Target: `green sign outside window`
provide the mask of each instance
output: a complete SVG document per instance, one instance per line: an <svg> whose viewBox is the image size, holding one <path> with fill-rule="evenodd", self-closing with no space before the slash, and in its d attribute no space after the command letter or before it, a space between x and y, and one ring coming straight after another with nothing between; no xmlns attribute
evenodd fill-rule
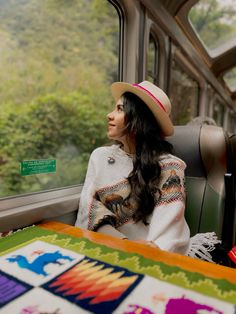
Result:
<svg viewBox="0 0 236 314"><path fill-rule="evenodd" d="M38 174L47 173L55 173L56 171L56 159L43 159L41 160L26 160L21 162L20 165L20 174L23 176Z"/></svg>

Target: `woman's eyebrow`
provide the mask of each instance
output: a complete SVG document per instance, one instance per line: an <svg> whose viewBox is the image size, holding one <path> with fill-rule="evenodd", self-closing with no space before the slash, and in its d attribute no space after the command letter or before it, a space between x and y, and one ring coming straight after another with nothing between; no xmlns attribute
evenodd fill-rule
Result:
<svg viewBox="0 0 236 314"><path fill-rule="evenodd" d="M117 103L116 106L119 107L124 107L123 103Z"/></svg>

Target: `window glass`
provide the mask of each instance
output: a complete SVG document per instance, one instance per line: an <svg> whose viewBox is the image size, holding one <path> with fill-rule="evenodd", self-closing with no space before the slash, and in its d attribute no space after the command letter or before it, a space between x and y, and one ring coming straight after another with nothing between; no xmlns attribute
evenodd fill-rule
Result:
<svg viewBox="0 0 236 314"><path fill-rule="evenodd" d="M148 51L147 58L147 80L153 82L153 83L157 83L158 75L158 68L159 46L157 41L156 41L154 36L150 32L149 41Z"/></svg>
<svg viewBox="0 0 236 314"><path fill-rule="evenodd" d="M111 82L118 80L119 28L119 18L115 8L109 1L91 0L68 1L64 0L0 0L0 106L1 110L0 121L0 197L64 187L74 185L83 182L86 170L89 155L92 150L106 141L106 114L110 109L112 102L109 86Z"/></svg>
<svg viewBox="0 0 236 314"><path fill-rule="evenodd" d="M227 84L229 88L232 92L235 91L236 91L236 67L234 67L234 68L226 72L224 76L223 77L223 78Z"/></svg>
<svg viewBox="0 0 236 314"><path fill-rule="evenodd" d="M187 123L191 120L198 115L198 103L199 87L197 82L185 72L175 59L174 59L172 63L171 73L170 90L170 97L172 105L172 110L171 117L174 125L183 125Z"/></svg>
<svg viewBox="0 0 236 314"><path fill-rule="evenodd" d="M235 0L200 0L194 5L190 11L189 16L190 21L195 31L207 49L208 53L213 57L218 55L228 49L234 46L236 41L236 26L235 28L236 20L236 4Z"/></svg>

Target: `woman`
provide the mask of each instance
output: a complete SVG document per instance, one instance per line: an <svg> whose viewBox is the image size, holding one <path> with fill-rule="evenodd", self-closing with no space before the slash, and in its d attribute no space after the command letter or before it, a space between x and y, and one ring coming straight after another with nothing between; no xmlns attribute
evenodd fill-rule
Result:
<svg viewBox="0 0 236 314"><path fill-rule="evenodd" d="M173 126L169 116L171 111L171 103L166 94L160 88L147 81L138 84L131 84L120 82L112 83L112 93L116 101L115 109L107 115L108 121L108 138L115 140L117 144L98 148L93 151L90 158L85 182L81 196L76 226L121 238L145 243L169 251L193 256L197 255L211 262L211 255L208 253L218 241L212 232L191 241L189 228L184 218L185 204L184 172L186 165L182 160L172 155L172 146L165 140L165 136L170 136L173 132ZM204 246L206 241L208 247Z"/></svg>

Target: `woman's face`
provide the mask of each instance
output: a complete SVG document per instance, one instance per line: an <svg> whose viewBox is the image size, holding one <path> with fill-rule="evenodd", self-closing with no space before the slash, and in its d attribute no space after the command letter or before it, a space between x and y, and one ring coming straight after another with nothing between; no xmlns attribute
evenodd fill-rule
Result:
<svg viewBox="0 0 236 314"><path fill-rule="evenodd" d="M124 135L125 121L125 115L123 103L123 98L121 97L117 102L115 106L114 110L107 115L108 121L108 130L107 135L109 139L117 140L123 143L123 145L125 140L126 142L126 136Z"/></svg>

